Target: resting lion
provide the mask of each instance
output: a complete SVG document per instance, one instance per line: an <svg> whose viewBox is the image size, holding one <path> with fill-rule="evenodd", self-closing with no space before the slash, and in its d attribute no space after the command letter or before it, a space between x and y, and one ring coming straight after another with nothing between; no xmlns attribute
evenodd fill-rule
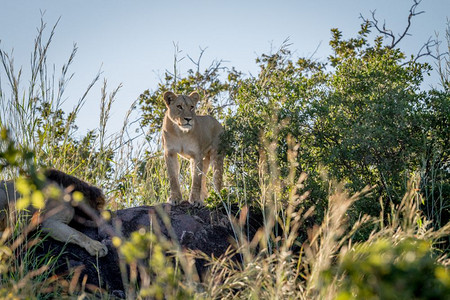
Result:
<svg viewBox="0 0 450 300"><path fill-rule="evenodd" d="M164 156L168 172L170 184L170 195L168 199L169 203L176 204L182 201L179 180L179 165L177 154L179 154L183 157L190 160L191 164L192 185L189 200L190 204L202 206L207 195L206 182L206 176L210 163L212 163L214 188L218 191L221 191L222 184L223 162L223 157L219 150L220 142L220 136L224 129L217 120L211 116L197 116L195 112L196 105L200 97L197 92L193 92L189 96L183 95L177 95L172 92L165 92L163 96L167 109L163 122L162 133L162 138L164 150Z"/></svg>
<svg viewBox="0 0 450 300"><path fill-rule="evenodd" d="M105 203L105 199L100 189L58 170L50 169L45 172L46 180L44 189L52 187L59 189L59 196L54 199L50 198L46 199L43 211L43 218L41 226L43 231L48 233L50 237L58 241L72 243L80 246L87 250L91 255L105 256L108 251L106 246L100 242L92 239L68 225L75 216L75 209L72 204L72 193L77 191L83 194L85 202L91 208L97 211L101 209ZM8 215L14 215L13 211L16 200L21 197L15 188L15 183L12 181L0 181L0 231L5 230L8 223ZM36 210L30 207L31 213Z"/></svg>

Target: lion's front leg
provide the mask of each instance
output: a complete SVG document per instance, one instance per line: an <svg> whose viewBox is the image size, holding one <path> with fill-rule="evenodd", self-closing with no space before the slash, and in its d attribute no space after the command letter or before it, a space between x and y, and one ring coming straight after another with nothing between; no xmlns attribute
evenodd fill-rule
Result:
<svg viewBox="0 0 450 300"><path fill-rule="evenodd" d="M189 200L190 203L196 206L202 206L203 202L201 198L201 188L202 184L203 168L203 162L201 158L194 158L196 159L191 159L191 170L192 180L191 191L190 195Z"/></svg>
<svg viewBox="0 0 450 300"><path fill-rule="evenodd" d="M108 251L106 246L100 242L92 239L80 232L66 224L50 218L42 222L42 228L44 232L48 232L50 237L58 241L66 243L71 243L79 246L85 249L89 254L93 256L97 255L100 257L107 255Z"/></svg>
<svg viewBox="0 0 450 300"><path fill-rule="evenodd" d="M49 236L58 241L66 243L71 243L79 246L85 249L89 254L93 256L97 255L102 258L104 256L109 252L106 246L100 242L92 239L79 231L69 226L68 224L72 219L74 215L74 209L69 203L55 200L48 200L46 207L46 215L42 223L42 231L49 233Z"/></svg>
<svg viewBox="0 0 450 300"><path fill-rule="evenodd" d="M164 157L169 177L170 187L170 195L167 201L168 202L175 205L182 201L182 196L179 183L179 164L178 160L177 153L169 152L171 153L165 153Z"/></svg>

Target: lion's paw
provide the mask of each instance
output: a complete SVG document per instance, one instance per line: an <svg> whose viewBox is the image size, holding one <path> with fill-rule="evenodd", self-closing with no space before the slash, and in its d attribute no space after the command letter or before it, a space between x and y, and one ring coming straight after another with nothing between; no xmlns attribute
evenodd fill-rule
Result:
<svg viewBox="0 0 450 300"><path fill-rule="evenodd" d="M201 201L192 201L194 202L189 202L191 203L193 207L198 208L200 208L204 206L204 203Z"/></svg>
<svg viewBox="0 0 450 300"><path fill-rule="evenodd" d="M169 196L168 200L167 198L167 203L171 204L172 205L177 205L182 202L182 198L180 197Z"/></svg>
<svg viewBox="0 0 450 300"><path fill-rule="evenodd" d="M103 257L107 255L108 251L107 247L105 245L98 241L92 240L91 242L86 249L89 253L89 254L93 256L98 255L99 257Z"/></svg>

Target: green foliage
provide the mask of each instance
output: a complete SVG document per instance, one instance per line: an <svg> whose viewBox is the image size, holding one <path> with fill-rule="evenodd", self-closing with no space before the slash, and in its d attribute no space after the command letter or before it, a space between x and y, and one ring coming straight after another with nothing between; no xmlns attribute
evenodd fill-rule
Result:
<svg viewBox="0 0 450 300"><path fill-rule="evenodd" d="M412 239L406 239L396 244L386 239L381 239L371 243L365 243L357 246L346 254L333 274L327 274L326 276L336 276L341 278L341 287L337 299L447 299L450 292L450 270L437 263L432 251L431 244L427 241Z"/></svg>
<svg viewBox="0 0 450 300"><path fill-rule="evenodd" d="M19 168L23 168L27 166L31 167L33 164L34 153L26 150L22 151L17 148L12 138L9 130L5 127L1 127L0 130L0 172L4 171L5 168L12 167Z"/></svg>
<svg viewBox="0 0 450 300"><path fill-rule="evenodd" d="M329 82L330 94L314 104L317 114L315 119L316 141L321 156L333 177L344 180L357 189L366 184L378 184L382 192L379 196L384 196L393 201L403 194L405 187L404 180L411 171L417 170L418 163L417 154L421 152L422 138L419 105L423 100L424 95L418 91L424 72L429 70L429 66L411 61L404 64L405 55L399 50L382 45L382 38L375 39L375 45L371 46L367 41L368 29L364 24L357 39L342 40L339 30L333 30L333 38L330 43L336 53L329 58L335 68Z"/></svg>
<svg viewBox="0 0 450 300"><path fill-rule="evenodd" d="M17 178L15 181L16 188L21 194L21 198L17 200L16 207L18 211L26 210L30 205L37 209L42 209L44 206L44 194L41 190L45 182L45 178L42 173L38 171L34 163L34 152L24 149L18 149L9 132L6 128L0 128L0 172L3 172L7 169L17 169L22 176Z"/></svg>
<svg viewBox="0 0 450 300"><path fill-rule="evenodd" d="M226 137L231 158L228 168L234 171L228 178L240 191L245 190L250 199L257 199L261 189L261 170L271 147L276 147L276 165L280 167L281 178L287 174L288 135L292 136L299 145L297 161L298 175L304 170L310 177L306 185L312 192L311 199L323 199L325 189L318 174L324 170L333 178L346 183L348 188L357 191L368 185L377 185L378 192L357 204L353 214L355 220L362 212L377 216L381 209L378 199L382 197L385 207L391 203L399 203L407 187L407 179L415 172L421 172L425 179L431 177L447 178L440 184L438 200L442 202L436 211L443 212L442 200L448 197L447 191L448 173L443 166L448 159L448 133L441 130L449 127L448 112L449 98L448 91L421 92L420 88L424 75L431 70L430 65L420 63L413 59L407 61L405 54L398 48L383 45L383 37L376 37L372 46L369 42L370 26L364 23L357 37L344 40L339 30L333 29L330 43L335 53L328 59L332 69L326 68L326 64L314 62L308 59L300 59L294 63L288 50L284 46L275 54L263 56L256 61L260 64L260 73L255 77L239 80L233 94L237 110L226 118ZM247 174L244 179L239 178L240 174ZM427 169L421 167L426 161ZM440 180L431 180L434 184Z"/></svg>
<svg viewBox="0 0 450 300"><path fill-rule="evenodd" d="M256 60L260 67L260 71L257 76L239 80L233 96L236 106L235 113L230 113L225 120L225 132L224 139L227 146L229 159L227 168L234 171L227 174L231 184L242 197L244 192L249 200L254 201L260 197L262 173L269 174L276 172L271 166L280 167L279 172L280 179L286 177L291 167L288 161L289 142L288 137L297 145L298 150L294 159L296 163L296 178L304 171L312 178L317 178L319 170L319 163L315 156L315 150L309 147L313 141L310 128L312 120L310 112L311 102L322 96L322 86L326 81L323 64L307 59L300 59L294 62L286 45L282 46L280 50L274 54L262 56ZM317 182L313 179L307 182L307 186L313 193L312 198L317 199L322 193Z"/></svg>
<svg viewBox="0 0 450 300"><path fill-rule="evenodd" d="M434 90L430 91L421 107L421 113L423 128L423 151L420 153L421 165L422 188L425 200L423 209L427 217L433 220L434 226L437 228L443 227L450 218L450 207L448 203L450 192L450 173L448 170L448 164L450 160L450 137L448 130L450 123L450 106L449 89L445 91L440 91Z"/></svg>

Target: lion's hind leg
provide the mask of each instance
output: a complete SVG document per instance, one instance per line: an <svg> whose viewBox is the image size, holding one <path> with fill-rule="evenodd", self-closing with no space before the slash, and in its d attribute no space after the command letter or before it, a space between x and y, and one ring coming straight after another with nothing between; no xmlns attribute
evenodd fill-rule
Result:
<svg viewBox="0 0 450 300"><path fill-rule="evenodd" d="M203 158L202 174L201 191L201 202L204 203L204 201L207 197L208 196L207 183L207 175L210 164L210 156L208 155Z"/></svg>
<svg viewBox="0 0 450 300"><path fill-rule="evenodd" d="M203 174L203 159L197 157L196 159L192 158L190 162L191 174L192 179L190 196L189 197L189 203L199 207L203 205L203 200L201 195L202 191L202 183L203 177L205 177Z"/></svg>
<svg viewBox="0 0 450 300"><path fill-rule="evenodd" d="M215 191L216 191L219 195L222 188L223 178L223 167L224 159L222 154L217 151L214 151L212 155L212 159L213 181Z"/></svg>

